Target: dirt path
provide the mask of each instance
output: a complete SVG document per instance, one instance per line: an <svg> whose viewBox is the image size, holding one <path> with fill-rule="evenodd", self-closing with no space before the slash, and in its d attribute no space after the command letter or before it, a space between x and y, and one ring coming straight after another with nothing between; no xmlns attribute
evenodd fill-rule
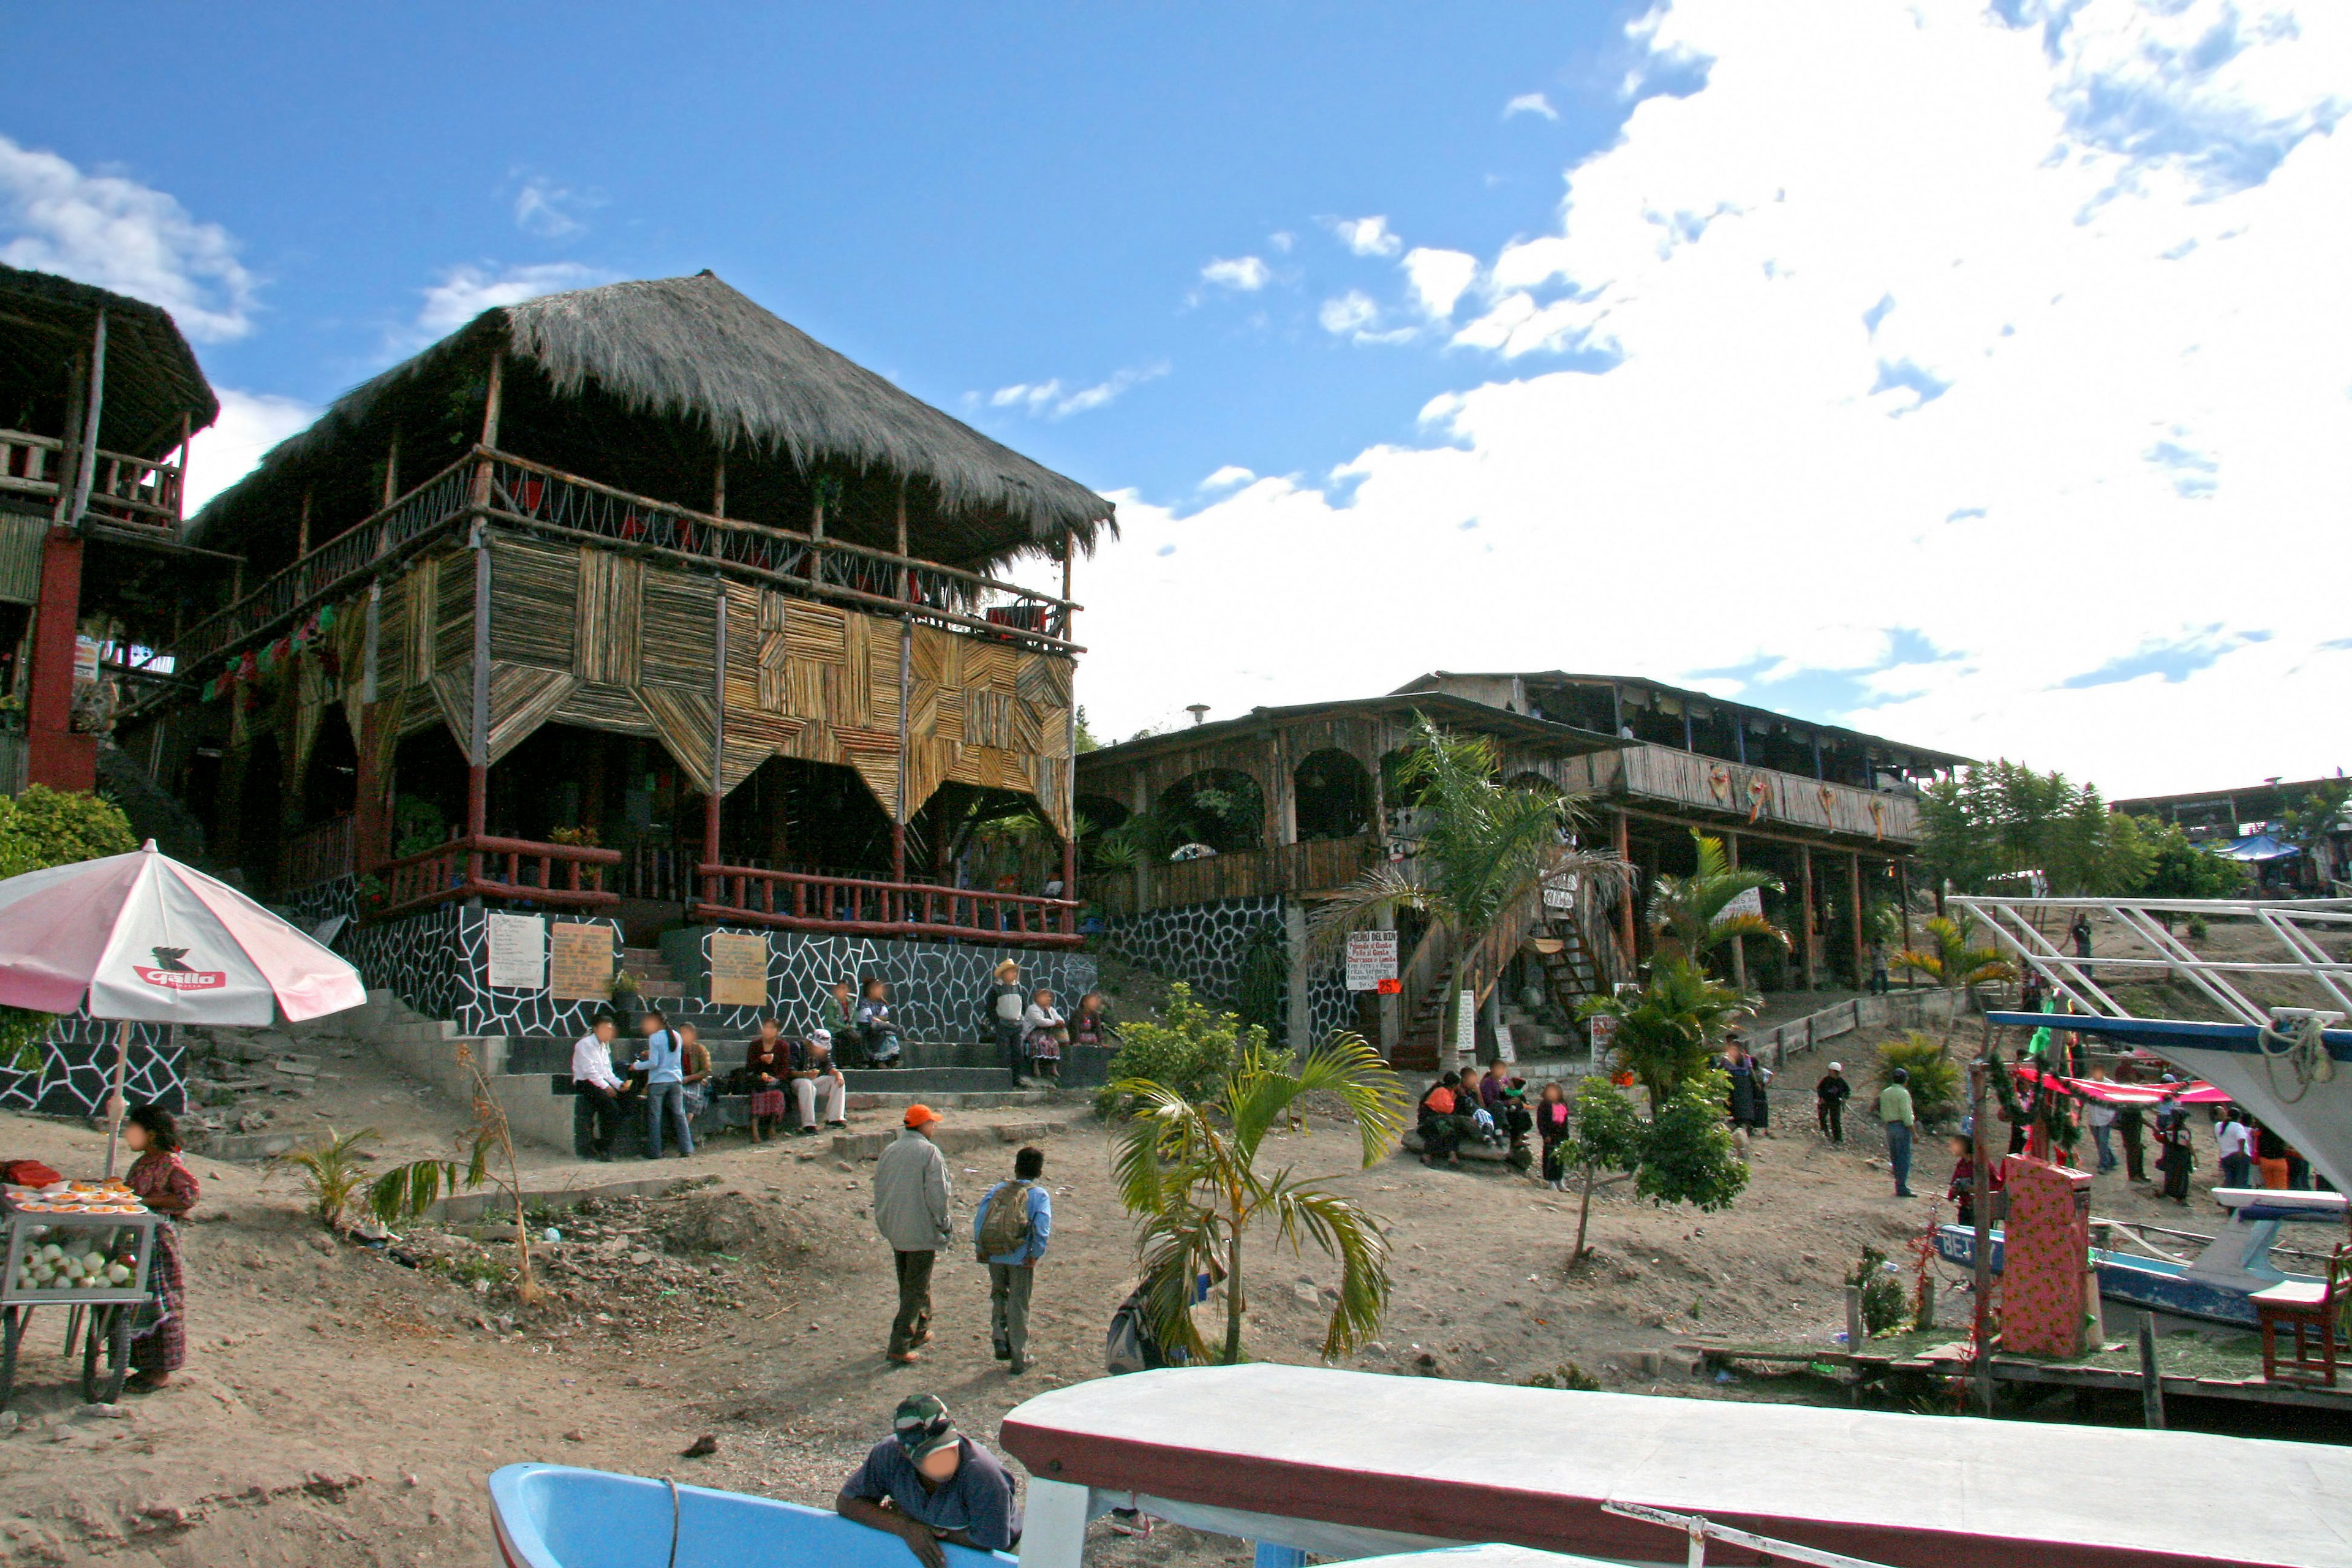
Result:
<svg viewBox="0 0 2352 1568"><path fill-rule="evenodd" d="M1016 1381L989 1353L984 1273L962 1255L940 1259L934 1342L919 1368L892 1368L880 1356L893 1303L889 1258L866 1218L871 1164L846 1169L810 1140L756 1147L729 1138L688 1162L585 1165L534 1154L531 1183L549 1187L656 1175L711 1178L690 1195L581 1215L547 1258L550 1285L572 1294L540 1312L324 1235L283 1180L264 1187L257 1169L192 1156L205 1198L185 1235L190 1270L191 1365L170 1390L125 1402L119 1417L78 1416L57 1310L36 1316L0 1453L0 1563L412 1564L488 1560L483 1477L523 1458L579 1463L824 1504L908 1391L936 1391L972 1433L992 1440L1003 1412L1037 1391L1100 1373L1104 1326L1134 1279L1130 1233L1110 1186L1107 1132L1074 1106L1045 1142L1057 1232L1035 1292L1034 1370ZM1436 1172L1406 1156L1351 1173L1349 1131L1319 1121L1269 1154L1325 1171L1386 1219L1397 1258L1395 1298L1382 1338L1349 1365L1514 1383L1573 1363L1607 1387L1712 1395L1671 1355L1654 1378L1627 1370L1696 1331L1826 1341L1843 1326L1841 1279L1864 1240L1899 1257L1938 1205L1895 1200L1870 1130L1838 1150L1789 1120L1812 1074L1798 1068L1773 1096L1778 1135L1752 1146L1753 1184L1732 1211L1708 1215L1649 1208L1615 1191L1595 1202L1595 1258L1568 1273L1574 1200L1499 1170ZM380 1126L387 1158L435 1151L461 1121L453 1109L383 1068L331 1050L313 1095L284 1102L279 1122ZM1311 1363L1320 1342L1329 1264L1264 1252L1250 1282L1249 1351L1260 1358ZM104 1138L67 1123L0 1116L0 1154L37 1156L75 1175L100 1168ZM1105 1542L1108 1563L1243 1561L1239 1543L1163 1528L1148 1542ZM1011 1144L949 1160L962 1209L1011 1166ZM2210 1209L2186 1215L2100 1179L2098 1211L2197 1228ZM1925 1148L1914 1187L1940 1194L1949 1160ZM470 1243L417 1237L418 1253L467 1257ZM705 1433L719 1444L709 1458L678 1457Z"/></svg>

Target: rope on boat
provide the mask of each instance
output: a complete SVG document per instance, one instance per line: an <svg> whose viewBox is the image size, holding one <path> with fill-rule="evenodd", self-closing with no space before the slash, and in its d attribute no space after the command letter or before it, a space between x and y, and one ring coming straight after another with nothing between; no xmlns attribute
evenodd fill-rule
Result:
<svg viewBox="0 0 2352 1568"><path fill-rule="evenodd" d="M2120 1232L2159 1259L2185 1266L2192 1260L2168 1253L2140 1235L2137 1227L2124 1222L2109 1220L2103 1222L2116 1231Z"/></svg>
<svg viewBox="0 0 2352 1568"><path fill-rule="evenodd" d="M2315 1014L2308 1014L2293 1022L2290 1031L2262 1025L2258 1037L2271 1091L2285 1104L2298 1103L2315 1084L2330 1082L2336 1068L2326 1047L2322 1017ZM2284 1061L2294 1072L2296 1086L2294 1094L2286 1094L2279 1086L2278 1067Z"/></svg>

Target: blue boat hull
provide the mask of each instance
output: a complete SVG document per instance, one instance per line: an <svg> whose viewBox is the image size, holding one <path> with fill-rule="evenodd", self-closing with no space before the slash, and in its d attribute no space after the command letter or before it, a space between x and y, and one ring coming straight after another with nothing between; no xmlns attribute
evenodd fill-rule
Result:
<svg viewBox="0 0 2352 1568"><path fill-rule="evenodd" d="M668 1563L676 1519L676 1568L908 1568L914 1559L898 1537L847 1521L828 1510L698 1487L678 1486L674 1517L671 1489L665 1481L569 1467L519 1463L497 1470L488 1481L498 1544L508 1568L641 1568ZM1013 1568L1013 1557L946 1545L949 1568Z"/></svg>
<svg viewBox="0 0 2352 1568"><path fill-rule="evenodd" d="M2155 1259L2140 1258L2094 1248L2090 1257L2099 1274L2101 1299L2142 1310L2149 1310L2252 1330L2258 1328L2257 1314L2248 1295L2183 1275L2180 1266ZM1940 1257L1964 1267L1973 1267L1974 1233L1957 1226L1938 1226L1937 1244ZM1992 1232L1992 1270L2000 1273L2003 1262L2003 1237L1999 1230Z"/></svg>

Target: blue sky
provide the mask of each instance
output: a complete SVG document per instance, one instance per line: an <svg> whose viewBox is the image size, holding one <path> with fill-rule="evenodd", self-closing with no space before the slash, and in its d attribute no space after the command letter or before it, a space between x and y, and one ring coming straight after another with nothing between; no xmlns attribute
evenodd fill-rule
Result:
<svg viewBox="0 0 2352 1568"><path fill-rule="evenodd" d="M1625 669L1973 754L2021 756L2136 794L2345 765L2352 659L2325 595L2283 589L2277 569L2337 571L2352 464L2352 309L2341 283L2352 191L2352 19L2315 0L1675 0L1655 7L1531 3L1461 5L703 7L45 7L43 65L0 107L0 258L92 279L173 307L228 404L196 479L220 480L344 388L491 303L585 282L711 268L808 331L1119 500L1126 539L1081 569L1086 701L1104 730L1391 688L1428 668Z"/></svg>

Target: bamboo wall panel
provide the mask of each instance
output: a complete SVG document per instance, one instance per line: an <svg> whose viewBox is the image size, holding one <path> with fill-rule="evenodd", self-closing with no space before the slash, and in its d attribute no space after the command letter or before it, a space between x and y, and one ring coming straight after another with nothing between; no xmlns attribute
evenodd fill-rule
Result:
<svg viewBox="0 0 2352 1568"><path fill-rule="evenodd" d="M471 733L472 680L470 669L461 668L456 670L444 670L435 676L431 690L435 703L456 741L461 753L469 752Z"/></svg>
<svg viewBox="0 0 2352 1568"><path fill-rule="evenodd" d="M461 551L441 558L436 582L434 642L434 676L436 681L454 671L469 670L473 656L473 623L475 563L472 551Z"/></svg>
<svg viewBox="0 0 2352 1568"><path fill-rule="evenodd" d="M656 728L633 689L583 681L577 685L550 716L551 720L609 732L645 737L656 736Z"/></svg>
<svg viewBox="0 0 2352 1568"><path fill-rule="evenodd" d="M640 678L640 639L643 621L645 567L635 559L583 546L579 551L573 672L587 683L633 688Z"/></svg>
<svg viewBox="0 0 2352 1568"><path fill-rule="evenodd" d="M493 660L569 673L574 669L579 616L574 611L581 586L579 559L574 551L505 535L491 535L491 654Z"/></svg>
<svg viewBox="0 0 2352 1568"><path fill-rule="evenodd" d="M639 689L637 696L656 733L697 793L708 793L710 787L710 762L715 727L713 704L709 689L699 691L686 688L646 684Z"/></svg>
<svg viewBox="0 0 2352 1568"><path fill-rule="evenodd" d="M488 759L494 763L557 712L581 682L566 669L549 669L529 665L494 662L491 669Z"/></svg>
<svg viewBox="0 0 2352 1568"><path fill-rule="evenodd" d="M645 682L695 688L709 697L716 677L715 656L718 580L648 567L644 574L643 609L639 636L640 679Z"/></svg>
<svg viewBox="0 0 2352 1568"><path fill-rule="evenodd" d="M404 580L401 621L407 650L403 685L413 688L429 685L436 672L434 619L429 608L438 601L437 581L441 564L438 557L429 557L421 561Z"/></svg>

